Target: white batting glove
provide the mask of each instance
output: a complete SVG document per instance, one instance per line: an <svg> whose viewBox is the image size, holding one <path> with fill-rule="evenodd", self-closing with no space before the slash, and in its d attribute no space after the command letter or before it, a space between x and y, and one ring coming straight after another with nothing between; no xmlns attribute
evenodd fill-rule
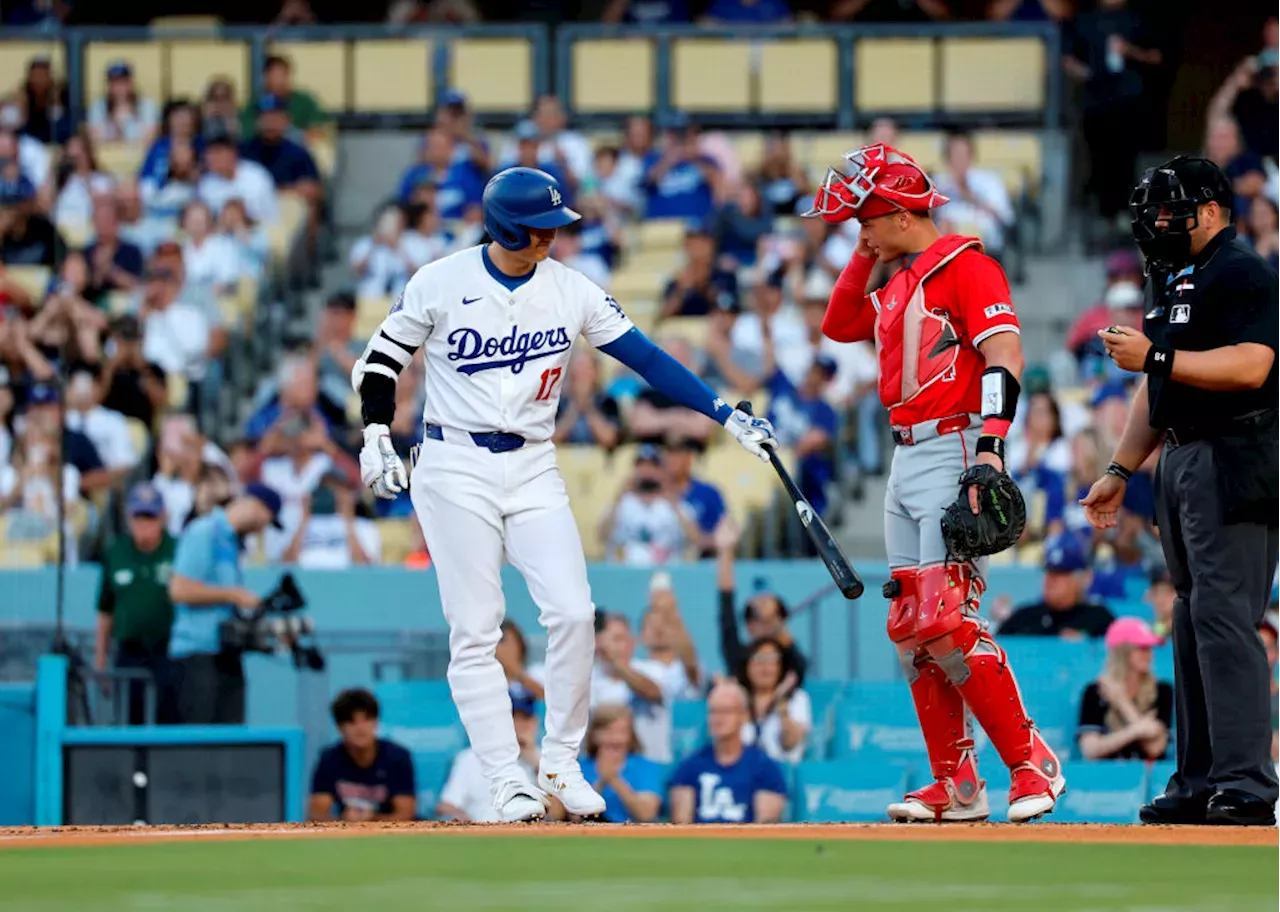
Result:
<svg viewBox="0 0 1280 912"><path fill-rule="evenodd" d="M408 477L404 464L393 448L388 425L374 424L363 428L364 444L360 452L359 461L362 483L371 489L378 498L393 499L401 492L408 488Z"/></svg>
<svg viewBox="0 0 1280 912"><path fill-rule="evenodd" d="M777 441L773 427L766 419L754 417L736 408L726 421L724 426L747 451L762 461L769 462L769 456L765 447L776 447Z"/></svg>

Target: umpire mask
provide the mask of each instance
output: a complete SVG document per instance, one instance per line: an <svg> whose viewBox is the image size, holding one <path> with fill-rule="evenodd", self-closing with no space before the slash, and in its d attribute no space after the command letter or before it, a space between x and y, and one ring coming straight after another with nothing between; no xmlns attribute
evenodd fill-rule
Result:
<svg viewBox="0 0 1280 912"><path fill-rule="evenodd" d="M1229 210L1232 203L1231 187L1225 176L1215 164L1205 159L1180 156L1145 172L1132 194L1129 203L1132 233L1145 258L1147 272L1179 270L1191 262L1191 231L1198 226L1198 206L1215 201Z"/></svg>

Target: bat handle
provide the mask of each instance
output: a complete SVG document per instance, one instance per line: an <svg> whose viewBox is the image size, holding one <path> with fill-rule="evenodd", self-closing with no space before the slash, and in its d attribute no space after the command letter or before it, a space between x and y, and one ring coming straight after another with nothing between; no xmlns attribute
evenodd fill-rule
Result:
<svg viewBox="0 0 1280 912"><path fill-rule="evenodd" d="M740 400L735 407L737 410L741 411L750 416L753 416L753 408L750 400Z"/></svg>

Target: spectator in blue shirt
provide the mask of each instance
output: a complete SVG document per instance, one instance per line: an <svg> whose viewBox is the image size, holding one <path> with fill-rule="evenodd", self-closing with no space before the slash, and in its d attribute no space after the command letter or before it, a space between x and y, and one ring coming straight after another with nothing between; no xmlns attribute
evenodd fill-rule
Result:
<svg viewBox="0 0 1280 912"><path fill-rule="evenodd" d="M421 184L430 184L436 188L436 208L443 220L463 218L468 207L480 203L487 176L477 168L473 160L456 160L455 155L456 143L451 133L443 128L436 127L427 131L421 145L419 161L408 168L402 177L398 197L406 206L411 200L414 189Z"/></svg>
<svg viewBox="0 0 1280 912"><path fill-rule="evenodd" d="M604 798L606 804L603 820L613 823L648 822L655 820L660 812L662 803L662 766L640 755L640 744L635 733L630 708L619 704L602 704L595 709L586 737L585 756L581 761L583 775Z"/></svg>
<svg viewBox="0 0 1280 912"><path fill-rule="evenodd" d="M198 158L203 150L199 109L184 98L169 102L164 108L161 125L161 135L150 145L140 169L138 177L140 182L150 180L159 186L164 184L169 174L169 162L170 150L175 142L184 141L192 144Z"/></svg>
<svg viewBox="0 0 1280 912"><path fill-rule="evenodd" d="M768 417L775 427L782 445L793 448L799 461L799 486L818 514L825 513L828 502L828 489L835 477L834 453L839 420L834 408L824 399L824 392L837 371L837 362L829 355L817 354L798 387L789 380L781 369L775 368L764 384L771 397Z"/></svg>
<svg viewBox="0 0 1280 912"><path fill-rule="evenodd" d="M287 136L291 125L286 101L274 95L264 95L258 100L257 133L241 145L240 152L242 158L259 163L270 173L277 189L293 191L310 200L319 200L321 193L320 177L314 160L307 149Z"/></svg>
<svg viewBox="0 0 1280 912"><path fill-rule="evenodd" d="M671 780L669 794L671 821L677 824L702 823L772 823L779 822L786 804L786 783L781 767L757 747L743 745L742 728L749 719L747 695L738 682L726 681L715 686L707 698L707 714L710 743L683 761L677 768Z"/></svg>
<svg viewBox="0 0 1280 912"><path fill-rule="evenodd" d="M243 724L245 716L245 686L241 653L223 647L220 627L240 610L253 610L262 599L245 587L240 558L242 538L271 526L281 528L278 517L282 505L280 495L266 485L248 484L243 495L189 523L178 540L169 587L175 615L168 652L175 663L175 683L181 721L186 724Z"/></svg>
<svg viewBox="0 0 1280 912"><path fill-rule="evenodd" d="M559 184L563 192L564 204L572 208L577 187L577 181L559 146L554 143L545 143L545 153L541 130L533 121L525 119L519 122L513 129L517 144L514 158L504 162L501 167L524 167L542 170L552 176Z"/></svg>
<svg viewBox="0 0 1280 912"><path fill-rule="evenodd" d="M411 754L403 746L377 737L379 706L375 696L366 689L350 689L340 693L332 703L331 713L342 739L321 752L313 774L307 819L315 821L331 820L335 816L345 821L410 821L416 818L416 796L415 773Z"/></svg>
<svg viewBox="0 0 1280 912"><path fill-rule="evenodd" d="M611 0L603 13L602 23L627 23L647 25L676 24L691 22L690 10L685 0Z"/></svg>
<svg viewBox="0 0 1280 912"><path fill-rule="evenodd" d="M735 272L722 268L716 259L715 241L710 232L700 224L694 222L687 230L684 241L685 262L682 270L669 280L664 291L661 312L661 317L682 316L700 316L716 312L734 312L738 307L738 284Z"/></svg>
<svg viewBox="0 0 1280 912"><path fill-rule="evenodd" d="M705 20L717 23L728 23L750 25L768 25L789 22L793 16L785 0L715 0L703 16Z"/></svg>
<svg viewBox="0 0 1280 912"><path fill-rule="evenodd" d="M703 221L712 214L720 175L716 164L699 150L697 128L681 113L673 117L664 139L664 150L650 152L643 162L642 189L645 195L645 218L680 218Z"/></svg>
<svg viewBox="0 0 1280 912"><path fill-rule="evenodd" d="M720 490L714 485L697 479L691 475L696 457L705 451L705 444L698 439L686 436L677 436L668 440L663 452L663 464L668 474L670 486L680 500L693 514L702 535L698 550L706 557L714 553L712 534L726 514L726 506Z"/></svg>

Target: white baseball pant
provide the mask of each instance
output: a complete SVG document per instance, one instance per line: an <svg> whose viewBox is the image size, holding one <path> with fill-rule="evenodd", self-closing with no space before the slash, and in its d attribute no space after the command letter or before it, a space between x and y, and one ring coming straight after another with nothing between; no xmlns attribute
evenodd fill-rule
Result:
<svg viewBox="0 0 1280 912"><path fill-rule="evenodd" d="M445 428L443 441L425 439L411 475L411 496L436 571L443 611L450 628L449 686L472 747L493 790L506 781L527 781L520 765L507 681L495 654L505 610L500 571L505 557L521 573L540 612L539 621L548 630L545 689L545 734L542 744L542 768L553 773L575 769L588 722L591 671L594 657L594 614L582 545L551 442L527 443L521 449L497 454L475 444L466 432Z"/></svg>

